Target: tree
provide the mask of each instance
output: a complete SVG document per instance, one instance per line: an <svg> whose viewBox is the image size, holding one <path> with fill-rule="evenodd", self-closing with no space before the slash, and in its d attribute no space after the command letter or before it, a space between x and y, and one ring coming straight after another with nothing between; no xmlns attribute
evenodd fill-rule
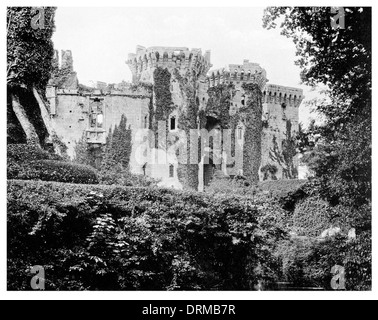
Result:
<svg viewBox="0 0 378 320"><path fill-rule="evenodd" d="M31 120L29 114L33 113L20 101L25 100L35 99L38 104L39 108L38 112L44 123L47 131L51 131L48 121L46 107L40 93L45 91L52 70L53 46L51 38L55 28L54 19L56 7L42 7L38 8L26 7L7 7L7 77L8 105L12 107L13 111L19 122L26 136L27 142L39 145L41 140L36 129ZM21 96L28 97L25 99Z"/></svg>
<svg viewBox="0 0 378 320"><path fill-rule="evenodd" d="M265 10L263 25L268 29L277 27L276 21L281 20L282 34L293 39L296 46L298 59L296 63L301 67L301 75L303 83L314 86L320 84L326 85L329 99L320 101L316 107L317 111L325 117L325 123L312 128L309 133L319 136L317 146L314 150L317 160L310 163L317 177L322 179L326 190L337 202L341 201L357 207L371 200L371 8L339 8L335 9L323 7L272 7ZM337 27L337 23L345 19L345 28ZM335 21L336 17L342 20Z"/></svg>
<svg viewBox="0 0 378 320"><path fill-rule="evenodd" d="M125 115L121 116L120 124L115 126L114 131L110 130L107 138L107 142L101 166L102 170L111 170L115 168L115 166L119 166L123 169L128 170L129 166L131 152L132 142L132 135L130 127L131 126L127 127L127 119Z"/></svg>
<svg viewBox="0 0 378 320"><path fill-rule="evenodd" d="M301 132L301 142L299 147L303 150L310 141L315 142L315 146L310 146L310 154L307 154L308 164L315 174L315 179L308 184L313 194L318 193L332 205L333 217L342 220L345 226L357 229L357 239L343 243L342 248L338 249L333 245L327 246L328 253L321 258L326 261L330 256L341 253L345 255L344 263L347 274L347 289L367 290L371 288L371 117L371 8L366 7L350 8L279 7L281 8L266 8L263 21L264 25L268 29L277 27L277 21L281 21L282 34L292 39L296 45L298 59L296 63L300 66L302 81L310 86L325 85L328 99L315 101L316 109L325 120L321 125L313 125L306 133ZM319 263L319 254L315 254L315 265Z"/></svg>

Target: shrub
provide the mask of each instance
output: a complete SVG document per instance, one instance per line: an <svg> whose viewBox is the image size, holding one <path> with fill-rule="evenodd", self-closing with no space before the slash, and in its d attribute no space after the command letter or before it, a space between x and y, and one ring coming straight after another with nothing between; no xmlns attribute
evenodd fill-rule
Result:
<svg viewBox="0 0 378 320"><path fill-rule="evenodd" d="M62 157L56 154L50 153L34 145L26 144L12 144L7 146L7 179L34 180L53 181L73 183L93 184L98 182L96 171L91 167L70 162L62 161Z"/></svg>
<svg viewBox="0 0 378 320"><path fill-rule="evenodd" d="M39 147L35 145L27 144L7 144L7 159L8 165L12 163L22 163L29 162L35 160L61 160L63 158L56 154L49 153L48 151L44 150Z"/></svg>
<svg viewBox="0 0 378 320"><path fill-rule="evenodd" d="M46 290L243 290L252 289L259 279L268 281L273 279L278 268L271 254L271 248L283 234L269 219L261 219L262 208L244 197L216 197L203 194L162 189L128 188L117 186L64 184L53 182L27 181L8 181L8 290L28 290L31 276L29 266L44 265L46 272Z"/></svg>
<svg viewBox="0 0 378 320"><path fill-rule="evenodd" d="M282 197L292 192L293 192L297 191L300 187L306 183L306 180L292 179L288 179L290 180L277 180L263 181L258 184L259 188L263 191L268 191L275 195L279 197Z"/></svg>
<svg viewBox="0 0 378 320"><path fill-rule="evenodd" d="M346 243L345 238L341 236L337 236L323 241L319 241L315 239L306 237L295 237L289 240L281 242L277 253L281 259L283 264L283 270L284 280L290 282L297 287L314 287L323 288L327 290L331 290L331 280L333 276L331 272L332 267L336 265L344 266L345 251L344 248Z"/></svg>
<svg viewBox="0 0 378 320"><path fill-rule="evenodd" d="M301 187L300 193L289 195L285 201L295 201L293 213L288 221L287 230L293 230L297 235L288 240L281 241L276 248L275 255L282 263L284 280L289 281L298 286L315 286L331 290L331 280L333 276L330 271L336 264L345 268L346 290L371 290L371 232L370 228L371 222L371 205L365 205L354 209L349 206L340 205L332 206L326 201L320 198L316 190L312 189L313 183ZM320 239L321 232L332 226L341 228L341 232L331 237ZM347 235L351 228L356 228L356 239L349 239Z"/></svg>
<svg viewBox="0 0 378 320"><path fill-rule="evenodd" d="M209 186L205 188L206 192L213 194L224 194L224 195L228 194L248 196L254 196L257 192L257 188L241 177L236 177L232 179L227 177L219 177L221 178L214 177Z"/></svg>
<svg viewBox="0 0 378 320"><path fill-rule="evenodd" d="M105 168L103 167L99 173L99 180L101 184L110 185L116 185L138 187L156 187L159 181L147 176L135 174L130 173L129 169L123 168L121 164L114 164L113 168Z"/></svg>
<svg viewBox="0 0 378 320"><path fill-rule="evenodd" d="M297 235L302 236L315 237L319 237L323 231L333 226L331 219L333 211L329 204L324 200L323 200L318 197L309 197L300 201L296 204L292 219L293 226L293 230Z"/></svg>
<svg viewBox="0 0 378 320"><path fill-rule="evenodd" d="M8 173L8 179L33 180L54 181L70 183L93 184L99 183L98 182L96 171L91 167L63 161L45 160L41 160L37 161L32 161L20 166L10 166Z"/></svg>

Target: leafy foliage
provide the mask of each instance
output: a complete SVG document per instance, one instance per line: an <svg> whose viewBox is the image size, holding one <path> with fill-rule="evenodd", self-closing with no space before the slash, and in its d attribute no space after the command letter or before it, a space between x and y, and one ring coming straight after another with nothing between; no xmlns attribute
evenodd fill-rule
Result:
<svg viewBox="0 0 378 320"><path fill-rule="evenodd" d="M273 281L278 262L270 255L271 249L284 234L275 222L276 216L272 213L269 218L261 218L264 207L253 203L248 198L230 196L222 198L200 194L161 189L127 188L116 186L93 186L30 181L8 181L8 290L26 290L31 277L28 267L38 264L46 267L46 290L55 290L232 290L252 289L258 280Z"/></svg>
<svg viewBox="0 0 378 320"><path fill-rule="evenodd" d="M298 64L301 68L303 83L314 86L325 85L328 99L314 101L317 112L325 119L322 125L312 125L307 133L302 134L301 148L309 152L306 156L307 163L315 175L315 179L308 184L313 187L312 193L328 201L333 211L346 226L353 227L357 229L357 239L351 244L343 244L340 250L338 246L321 247L325 256L320 252L312 251L317 259L342 253L349 280L349 288L358 289L371 287L371 269L370 232L371 214L371 72L371 7L350 7L338 8L341 19L345 18L345 28L333 27L332 22L336 17L336 13L331 12L331 8L321 7L314 9L310 7L275 7L266 9L264 17L264 27L273 28L277 26L276 21L281 19L282 34L293 39L297 49ZM362 263L354 264L357 260ZM309 146L313 141L315 145Z"/></svg>
<svg viewBox="0 0 378 320"><path fill-rule="evenodd" d="M127 120L125 115L122 115L119 126L116 126L112 132L111 128L107 138L106 146L101 166L101 170L111 170L112 167L117 164L124 168L128 168L130 160L131 153L132 133L130 127L127 126Z"/></svg>
<svg viewBox="0 0 378 320"><path fill-rule="evenodd" d="M311 133L320 135L319 142L315 148L311 163L311 167L317 176L322 180L330 195L338 201L347 202L351 205L358 206L371 198L371 24L371 8L364 7L350 8L344 7L345 28L332 28L331 19L335 15L330 12L331 8L318 8L314 10L308 7L295 7L291 8L268 8L265 13L264 20L264 26L268 28L276 27L275 21L280 17L284 17L281 26L283 34L293 39L297 47L298 63L302 69L302 78L305 84L315 85L320 83L327 86L328 100L318 102L317 111L324 116L326 120L324 125L314 127Z"/></svg>
<svg viewBox="0 0 378 320"><path fill-rule="evenodd" d="M331 226L333 211L327 202L322 199L318 197L309 197L300 201L296 204L292 219L293 224L292 229L298 236L302 236L313 237L315 238L320 236L322 232Z"/></svg>
<svg viewBox="0 0 378 320"><path fill-rule="evenodd" d="M7 146L7 178L10 179L33 180L54 181L74 183L98 183L97 174L93 168L86 166L64 161L62 157L56 154L50 153L34 145L26 144L16 144Z"/></svg>
<svg viewBox="0 0 378 320"><path fill-rule="evenodd" d="M106 170L102 169L99 174L100 183L107 185L117 185L139 187L157 187L158 181L148 176L130 173L129 169L125 168L119 164L115 164L111 170Z"/></svg>
<svg viewBox="0 0 378 320"><path fill-rule="evenodd" d="M12 170L8 170L8 179L35 180L64 182L69 183L74 183L93 184L98 183L97 174L93 168L86 166L68 162L51 160L40 160L38 161L32 161L27 163L27 165L13 166Z"/></svg>
<svg viewBox="0 0 378 320"><path fill-rule="evenodd" d="M51 38L55 28L54 21L54 17L56 8L52 7L43 7L39 8L40 12L33 12L33 7L7 7L7 85L11 87L26 86L44 90L49 79L52 68L53 48L53 44ZM32 19L38 16L41 12L43 10L44 22L40 21L42 27L34 29L32 26Z"/></svg>
<svg viewBox="0 0 378 320"><path fill-rule="evenodd" d="M35 160L63 160L59 155L51 153L39 147L34 145L24 144L7 144L7 159L8 165L14 162L27 162Z"/></svg>

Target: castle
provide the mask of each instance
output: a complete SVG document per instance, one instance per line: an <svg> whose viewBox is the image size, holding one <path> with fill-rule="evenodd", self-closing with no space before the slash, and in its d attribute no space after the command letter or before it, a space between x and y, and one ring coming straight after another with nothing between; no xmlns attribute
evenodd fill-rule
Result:
<svg viewBox="0 0 378 320"><path fill-rule="evenodd" d="M129 54L126 62L132 73L132 83L109 84L98 82L95 89L79 84L73 65L72 51L62 51L62 61L60 66L57 51L55 58L55 74L47 87L46 96L49 103L51 122L58 136L66 146L70 157L75 158L75 146L85 133L87 143L100 149L106 142L106 136L110 129L119 124L121 116L125 115L133 135L133 145L130 160L130 170L134 173L147 175L161 180L160 184L167 187L195 189L201 191L211 180L215 171L220 170L226 176L242 175L253 181L297 178L298 161L295 146L295 135L298 130L298 109L304 95L301 89L269 84L264 69L258 64L244 60L242 64L230 64L228 68L212 70L210 50L202 53L201 49L190 49L183 47L144 47L138 46L135 53ZM230 132L230 137L222 137L220 146L215 147L216 132ZM224 144L228 138L231 146L231 152L226 154ZM198 135L191 139L189 132L197 128ZM187 138L178 142L177 136L186 132ZM179 157L187 159L185 163L178 161ZM173 146L175 151L170 153L167 149ZM156 162L157 157L165 161ZM207 140L207 146L200 138ZM206 132L212 132L206 138Z"/></svg>

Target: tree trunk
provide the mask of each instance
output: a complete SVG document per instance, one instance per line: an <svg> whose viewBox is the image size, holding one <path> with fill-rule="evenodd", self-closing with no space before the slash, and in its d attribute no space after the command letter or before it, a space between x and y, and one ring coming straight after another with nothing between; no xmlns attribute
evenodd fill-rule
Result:
<svg viewBox="0 0 378 320"><path fill-rule="evenodd" d="M12 103L12 107L15 114L21 126L24 131L26 136L27 142L28 143L40 146L40 143L39 138L35 129L33 125L29 120L25 110L23 106L20 104L19 97L15 94L11 94Z"/></svg>
<svg viewBox="0 0 378 320"><path fill-rule="evenodd" d="M53 137L57 135L51 123L50 113L49 112L43 100L34 86L33 88L33 92L34 96L38 103L41 112L41 116L45 126L48 133L48 137L46 137L46 142L52 144L56 153L60 155L64 154L63 153L63 152L59 146L53 141Z"/></svg>
<svg viewBox="0 0 378 320"><path fill-rule="evenodd" d="M54 133L54 129L52 128L49 111L47 110L46 106L35 87L33 87L33 94L37 101L41 112L41 116L50 138L52 137Z"/></svg>

